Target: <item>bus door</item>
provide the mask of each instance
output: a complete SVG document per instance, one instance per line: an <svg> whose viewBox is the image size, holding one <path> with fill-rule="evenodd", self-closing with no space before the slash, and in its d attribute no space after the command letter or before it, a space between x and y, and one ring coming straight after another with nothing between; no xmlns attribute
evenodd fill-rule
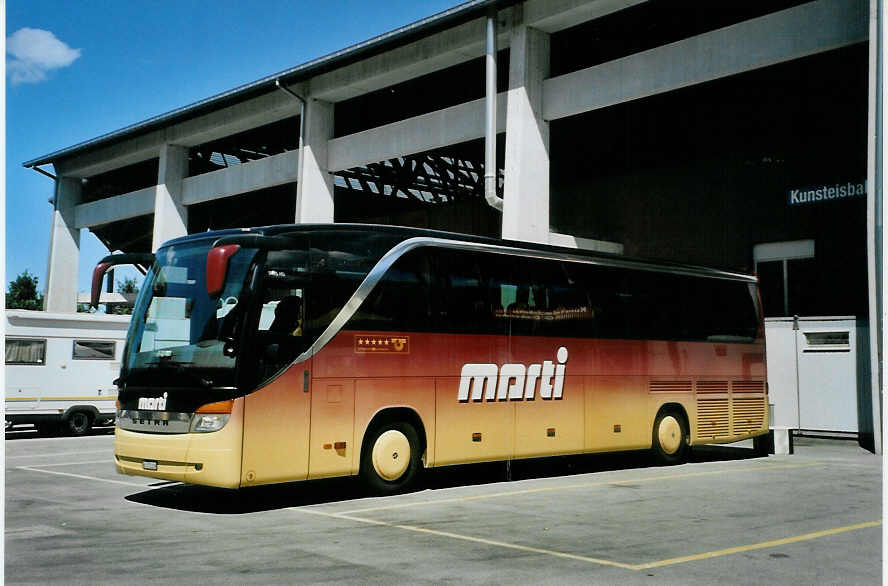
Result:
<svg viewBox="0 0 888 586"><path fill-rule="evenodd" d="M307 331L306 310L310 304L311 284L307 274L308 246L293 250L269 251L263 269L254 313L251 319L254 335L250 350L256 390L246 396L243 447L242 486L300 480L308 478L311 389L311 359L296 361L311 344L311 332Z"/></svg>

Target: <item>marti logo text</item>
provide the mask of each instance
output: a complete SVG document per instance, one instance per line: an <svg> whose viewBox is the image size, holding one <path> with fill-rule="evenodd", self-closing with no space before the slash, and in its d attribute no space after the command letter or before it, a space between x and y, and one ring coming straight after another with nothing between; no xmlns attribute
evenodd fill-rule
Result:
<svg viewBox="0 0 888 586"><path fill-rule="evenodd" d="M538 388L540 399L562 399L566 363L568 359L568 350L564 347L559 347L556 354L557 364L547 360L540 364L525 365L520 363L504 364L501 368L494 364L465 364L462 368L457 401L464 402L472 401L519 400L534 400Z"/></svg>
<svg viewBox="0 0 888 586"><path fill-rule="evenodd" d="M165 392L162 397L152 398L148 398L140 397L138 403L138 410L160 410L162 411L166 409L167 398L168 394Z"/></svg>

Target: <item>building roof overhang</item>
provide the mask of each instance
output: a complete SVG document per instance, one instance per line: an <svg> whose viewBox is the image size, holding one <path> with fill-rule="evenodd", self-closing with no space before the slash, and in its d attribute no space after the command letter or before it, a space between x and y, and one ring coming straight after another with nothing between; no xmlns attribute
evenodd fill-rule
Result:
<svg viewBox="0 0 888 586"><path fill-rule="evenodd" d="M22 165L27 168L33 168L63 160L93 149L111 145L153 130L199 116L206 113L274 91L278 80L283 84L297 83L326 72L351 64L480 17L493 8L503 8L514 4L519 0L470 0L452 8L332 53L168 112L57 151L26 161Z"/></svg>

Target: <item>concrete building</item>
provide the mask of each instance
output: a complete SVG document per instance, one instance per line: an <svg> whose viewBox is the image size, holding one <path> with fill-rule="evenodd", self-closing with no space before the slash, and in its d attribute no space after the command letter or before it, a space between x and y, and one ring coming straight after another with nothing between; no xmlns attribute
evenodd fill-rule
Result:
<svg viewBox="0 0 888 586"><path fill-rule="evenodd" d="M90 229L113 251L151 251L170 238L209 229L297 222L361 222L409 225L580 247L759 272L767 316L855 316L860 364L856 380L861 442L881 452L881 193L882 18L877 0L780 0L762 3L640 0L475 0L371 40L106 135L26 162L25 167L54 166L56 180L46 310L75 312L80 229ZM485 56L488 22L494 23L496 44L496 190L502 201L502 213L485 202Z"/></svg>

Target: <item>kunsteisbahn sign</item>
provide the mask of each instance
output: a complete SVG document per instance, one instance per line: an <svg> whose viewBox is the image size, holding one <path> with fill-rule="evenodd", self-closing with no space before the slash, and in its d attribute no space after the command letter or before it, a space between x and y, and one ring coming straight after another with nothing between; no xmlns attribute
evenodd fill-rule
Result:
<svg viewBox="0 0 888 586"><path fill-rule="evenodd" d="M798 189L790 189L787 196L789 205L797 205L836 200L855 198L866 195L866 186L865 182L844 182L846 183L825 184L817 186Z"/></svg>

